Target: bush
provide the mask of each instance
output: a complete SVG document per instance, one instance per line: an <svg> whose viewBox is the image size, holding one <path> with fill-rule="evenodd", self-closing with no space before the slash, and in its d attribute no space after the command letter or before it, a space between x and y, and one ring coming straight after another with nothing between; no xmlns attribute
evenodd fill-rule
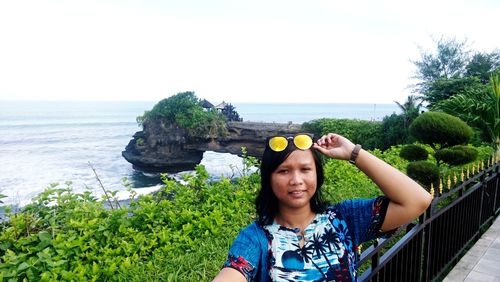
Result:
<svg viewBox="0 0 500 282"><path fill-rule="evenodd" d="M408 143L410 141L410 137L408 131L408 130L405 126L405 118L401 113L400 115L392 114L393 115L383 117L381 128L381 133L380 149L385 150L390 147L395 145Z"/></svg>
<svg viewBox="0 0 500 282"><path fill-rule="evenodd" d="M428 158L428 154L427 150L426 150L420 146L412 144L404 146L401 150L400 155L401 158L411 161L425 160Z"/></svg>
<svg viewBox="0 0 500 282"><path fill-rule="evenodd" d="M362 144L364 148L369 149L381 148L381 122L350 119L339 119L323 118L303 123L302 130L313 133L317 138L328 133L334 133L339 134L351 140L352 142Z"/></svg>
<svg viewBox="0 0 500 282"><path fill-rule="evenodd" d="M448 114L440 112L426 112L418 116L410 126L410 134L423 143L429 144L434 147L437 143L443 148L461 144L465 144L469 141L473 134L473 130L465 122L458 118Z"/></svg>
<svg viewBox="0 0 500 282"><path fill-rule="evenodd" d="M461 165L469 163L477 159L478 154L477 150L471 147L459 145L450 148L446 148L441 150L436 151L435 157L438 162L442 162L446 163L450 165Z"/></svg>
<svg viewBox="0 0 500 282"><path fill-rule="evenodd" d="M430 187L431 183L434 183L439 180L439 170L438 166L430 162L426 161L416 161L408 164L407 169L407 175L413 179L426 186Z"/></svg>

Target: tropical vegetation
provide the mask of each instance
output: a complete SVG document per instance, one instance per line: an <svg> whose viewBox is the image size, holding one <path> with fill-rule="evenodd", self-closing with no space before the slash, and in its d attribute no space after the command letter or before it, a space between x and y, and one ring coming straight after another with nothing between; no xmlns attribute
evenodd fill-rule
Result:
<svg viewBox="0 0 500 282"><path fill-rule="evenodd" d="M259 172L251 168L258 165L258 160L244 156L243 176L233 179L223 178L212 182L203 166L197 166L195 174L185 176L183 185L163 174L164 186L157 193L137 197L131 188L131 198L119 206L114 198L116 191L108 191L110 196L99 200L89 192L75 193L69 182L63 185L54 184L35 197L31 203L15 213L7 207L4 221L0 221L0 281L207 281L212 279L219 270L226 256L228 248L240 229L255 219L254 199L260 184ZM382 121L367 121L340 119L320 119L303 124L303 129L318 136L330 132L337 132L364 146L377 156L427 186L446 176L463 170L470 161L487 159L493 151L491 146L499 147L500 74L496 71L500 65L500 52L485 53L468 51L465 42L441 38L437 43L437 53L422 52L422 58L414 62L417 68L416 77L421 80L414 88L420 96L410 95L404 103L396 102L402 113L385 117ZM232 105L221 112L203 108L202 103L193 92L183 92L160 101L136 120L144 127L153 122L159 122L164 126L184 128L192 137L208 138L223 135L226 121L241 119ZM328 159L324 161L325 179L323 189L325 198L332 203L346 199L375 197L381 193L374 183L354 166L344 161ZM471 147L468 143L474 135L469 125L476 129L490 146ZM327 249L329 245L318 245L318 241L309 245L305 255ZM421 113L422 102L426 103L431 112Z"/></svg>
<svg viewBox="0 0 500 282"><path fill-rule="evenodd" d="M227 254L228 248L240 229L255 219L254 198L260 185L259 171L251 173L249 167L257 164L254 158L244 158L246 174L236 179L223 178L212 182L203 166L198 166L195 175L186 175L184 185L164 177L164 185L157 193L138 197L132 194L128 205L107 207L89 192L75 193L71 188L71 183L50 186L19 213L8 213L9 220L0 224L0 280L13 281L57 281L62 280L85 281L210 281L219 270ZM381 193L372 181L355 167L347 162L330 159L326 161L324 190L326 199L332 203L346 199L375 197ZM383 152L377 149L371 152L403 171L409 162L399 157L401 146L395 146ZM480 158L488 158L490 151L481 149Z"/></svg>
<svg viewBox="0 0 500 282"><path fill-rule="evenodd" d="M491 75L490 82L490 88L484 91L483 87L477 88L469 88L448 99L437 103L434 108L459 117L480 131L483 140L485 140L498 150L500 147L500 70Z"/></svg>
<svg viewBox="0 0 500 282"><path fill-rule="evenodd" d="M420 59L413 61L416 71L414 76L418 81L413 87L414 91L420 95L426 103L428 108L432 109L434 105L455 95L467 88L480 88L480 84L487 85L490 77L500 66L500 50L495 50L489 53L470 50L468 46L467 40L461 41L454 38L442 37L434 41L436 45L435 50L431 51L421 49Z"/></svg>
<svg viewBox="0 0 500 282"><path fill-rule="evenodd" d="M159 101L153 108L137 118L138 125L147 126L148 123L160 120L167 126L179 127L185 129L190 137L199 138L205 138L223 136L227 133L226 122L225 116L220 112L214 108L206 109L202 107L202 101L196 96L194 92L182 92ZM234 116L234 108L232 113Z"/></svg>

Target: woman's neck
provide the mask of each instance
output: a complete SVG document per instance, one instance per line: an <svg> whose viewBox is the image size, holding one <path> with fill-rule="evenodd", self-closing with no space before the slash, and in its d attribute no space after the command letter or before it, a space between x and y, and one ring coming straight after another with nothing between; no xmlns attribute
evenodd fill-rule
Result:
<svg viewBox="0 0 500 282"><path fill-rule="evenodd" d="M279 212L276 216L275 221L280 225L284 226L288 228L298 228L302 231L309 225L315 216L315 214L310 207L299 209L292 209L280 208Z"/></svg>

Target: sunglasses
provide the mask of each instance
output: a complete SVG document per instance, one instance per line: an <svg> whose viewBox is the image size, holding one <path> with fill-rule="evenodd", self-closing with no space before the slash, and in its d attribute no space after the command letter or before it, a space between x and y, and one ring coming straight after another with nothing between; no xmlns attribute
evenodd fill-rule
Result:
<svg viewBox="0 0 500 282"><path fill-rule="evenodd" d="M276 152L280 152L286 149L289 144L289 140L293 140L293 144L297 149L304 150L311 148L313 141L312 139L313 135L305 133L301 133L291 136L282 136L284 135L270 137L268 141L268 145L270 149Z"/></svg>

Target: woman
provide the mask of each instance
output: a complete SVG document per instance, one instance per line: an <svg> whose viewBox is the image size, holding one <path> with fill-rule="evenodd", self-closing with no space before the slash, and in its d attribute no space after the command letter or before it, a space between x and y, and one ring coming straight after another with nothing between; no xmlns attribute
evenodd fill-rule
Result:
<svg viewBox="0 0 500 282"><path fill-rule="evenodd" d="M276 136L269 139L264 152L261 167L261 189L256 201L257 221L242 230L231 246L228 257L222 270L213 281L355 281L357 264L356 247L363 242L382 236L413 220L426 210L432 199L431 195L413 180L342 136L330 133L313 143L311 136L304 134L292 136ZM355 165L377 184L384 195L375 199L361 200L350 200L327 207L321 197L321 186L323 182L323 171L318 152L329 157L342 160L348 160Z"/></svg>

